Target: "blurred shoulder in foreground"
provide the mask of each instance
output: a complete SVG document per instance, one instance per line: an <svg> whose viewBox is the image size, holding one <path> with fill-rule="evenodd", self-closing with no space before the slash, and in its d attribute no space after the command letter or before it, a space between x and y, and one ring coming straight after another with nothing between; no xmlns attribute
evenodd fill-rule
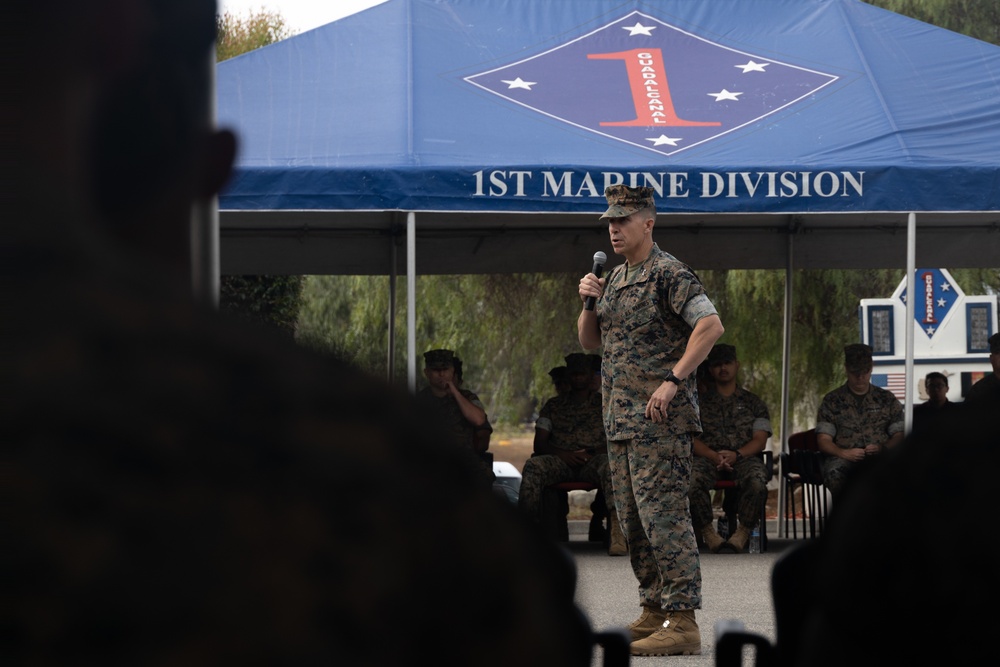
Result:
<svg viewBox="0 0 1000 667"><path fill-rule="evenodd" d="M991 649L996 615L981 612L992 607L1000 582L995 560L1000 541L988 522L996 501L996 456L1000 443L995 412L980 407L960 404L946 417L936 419L910 434L902 445L871 461L851 477L831 513L829 524L814 552L809 585L798 592L808 610L803 621L796 665L857 665L938 663L945 664L971 664Z"/></svg>

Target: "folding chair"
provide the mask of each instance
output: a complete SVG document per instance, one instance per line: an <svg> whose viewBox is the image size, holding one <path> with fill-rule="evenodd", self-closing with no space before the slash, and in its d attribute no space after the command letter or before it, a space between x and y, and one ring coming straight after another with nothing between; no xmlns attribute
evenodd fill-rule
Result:
<svg viewBox="0 0 1000 667"><path fill-rule="evenodd" d="M784 479L786 507L784 519L785 532L787 536L790 516L791 520L793 538L798 539L798 519L795 500L795 492L798 487L802 492L802 527L803 537L815 537L823 528L828 509L828 499L822 475L822 454L819 452L815 429L791 434L788 439L788 451L781 454L780 459L781 474Z"/></svg>

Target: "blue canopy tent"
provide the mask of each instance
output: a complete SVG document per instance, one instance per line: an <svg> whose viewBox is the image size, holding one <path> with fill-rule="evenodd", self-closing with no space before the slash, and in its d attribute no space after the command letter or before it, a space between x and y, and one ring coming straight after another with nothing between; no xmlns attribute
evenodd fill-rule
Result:
<svg viewBox="0 0 1000 667"><path fill-rule="evenodd" d="M621 182L654 186L660 214L656 242L696 268L906 268L911 278L916 266L991 267L1000 264L1000 48L853 0L562 0L389 0L368 10L217 65L218 123L236 129L242 141L235 176L219 199L223 273L409 275L411 319L416 273L586 272L596 249L611 255L605 226L599 223L605 185ZM411 385L416 379L412 319L409 344Z"/></svg>
<svg viewBox="0 0 1000 667"><path fill-rule="evenodd" d="M219 200L224 273L388 274L409 268L403 253L407 214L416 213L416 272L579 271L597 249L608 249L597 217L605 184L620 181L653 184L663 219L656 232L660 244L699 268L783 268L787 262L787 238L795 236L795 265L814 267L905 267L907 213L917 212L921 243L916 256L922 266L995 266L1000 202L1000 48L852 0L661 0L645 2L606 0L390 0L365 11L218 65L218 123L238 129L242 142L236 176Z"/></svg>

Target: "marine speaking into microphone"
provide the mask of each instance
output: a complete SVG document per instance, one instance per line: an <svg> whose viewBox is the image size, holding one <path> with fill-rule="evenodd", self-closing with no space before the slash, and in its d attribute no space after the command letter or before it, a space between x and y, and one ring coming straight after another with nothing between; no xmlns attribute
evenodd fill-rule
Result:
<svg viewBox="0 0 1000 667"><path fill-rule="evenodd" d="M597 278L601 277L603 271L604 265L607 261L607 257L605 253L601 251L597 251L593 257L593 265L592 272ZM585 310L591 311L595 309L596 298L592 296L586 297L585 306Z"/></svg>

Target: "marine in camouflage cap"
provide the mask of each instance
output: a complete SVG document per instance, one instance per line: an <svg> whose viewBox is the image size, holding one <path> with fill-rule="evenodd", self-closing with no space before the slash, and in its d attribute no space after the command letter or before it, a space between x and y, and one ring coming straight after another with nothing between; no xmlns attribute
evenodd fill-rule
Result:
<svg viewBox="0 0 1000 667"><path fill-rule="evenodd" d="M648 186L636 187L631 187L623 185L614 185L606 187L605 194L609 207L599 219L618 218L624 218L638 211L649 208L655 208L653 196L653 188Z"/></svg>
<svg viewBox="0 0 1000 667"><path fill-rule="evenodd" d="M570 391L572 387L569 378L568 368L564 366L553 367L549 372L549 376L552 378L553 385L558 395L564 394Z"/></svg>
<svg viewBox="0 0 1000 667"><path fill-rule="evenodd" d="M733 361L737 361L736 349L734 345L720 343L715 345L710 352L706 360L709 366Z"/></svg>
<svg viewBox="0 0 1000 667"><path fill-rule="evenodd" d="M990 354L1000 354L1000 332L993 335L988 339Z"/></svg>
<svg viewBox="0 0 1000 667"><path fill-rule="evenodd" d="M559 366L551 369L548 373L552 380L557 383L566 378L567 370L568 370L566 366Z"/></svg>
<svg viewBox="0 0 1000 667"><path fill-rule="evenodd" d="M865 344L858 343L845 346L844 350L845 358L845 366L848 371L855 373L860 373L871 369L873 364L872 357L872 348Z"/></svg>
<svg viewBox="0 0 1000 667"><path fill-rule="evenodd" d="M588 375L592 373L592 363L587 354L581 353L573 353L565 357L566 366L568 375L576 373Z"/></svg>
<svg viewBox="0 0 1000 667"><path fill-rule="evenodd" d="M424 352L425 364L425 368L431 369L448 368L456 368L459 360L453 351L445 349L436 349Z"/></svg>

